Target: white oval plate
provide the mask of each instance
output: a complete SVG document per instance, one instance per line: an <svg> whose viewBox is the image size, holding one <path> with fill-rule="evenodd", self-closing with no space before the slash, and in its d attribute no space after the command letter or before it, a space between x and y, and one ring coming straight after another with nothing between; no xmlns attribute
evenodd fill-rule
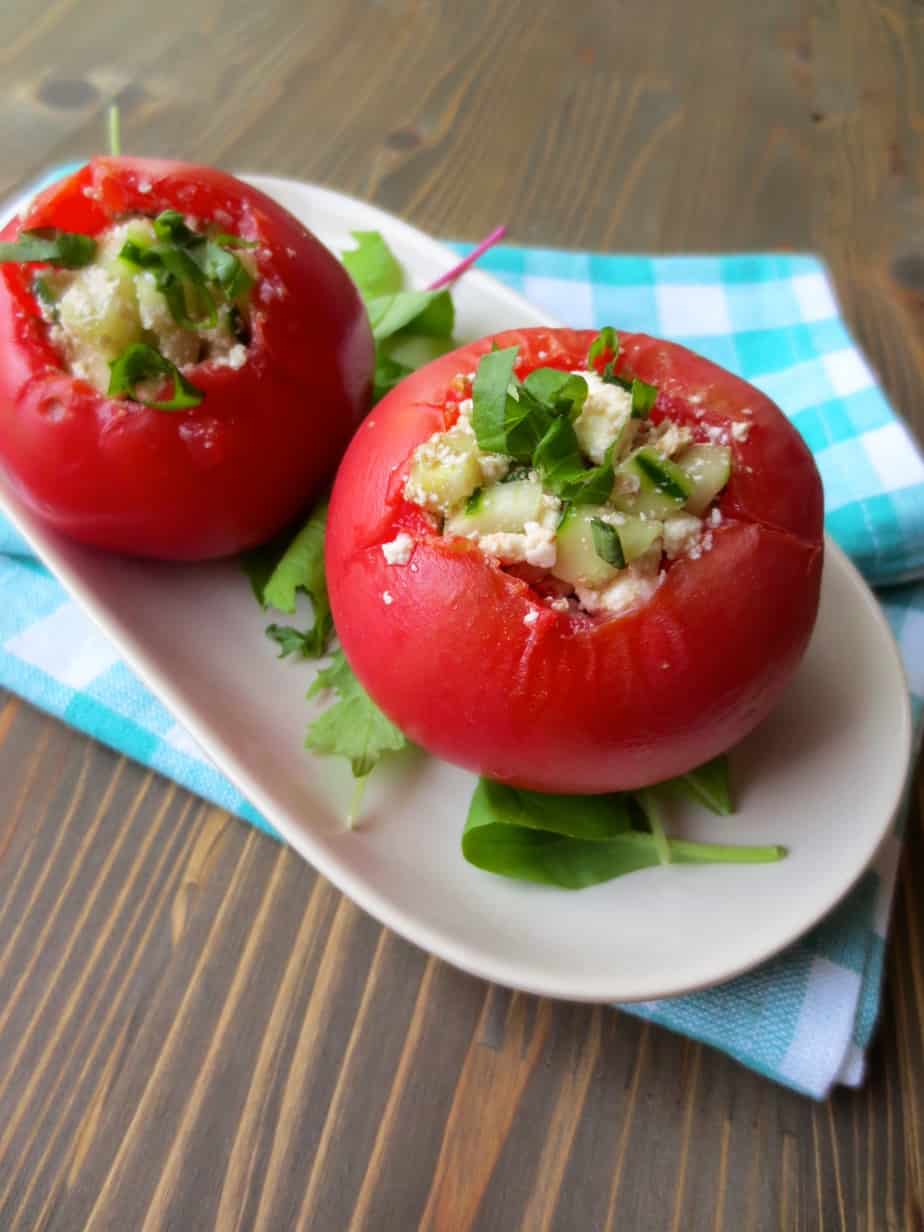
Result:
<svg viewBox="0 0 924 1232"><path fill-rule="evenodd" d="M577 893L531 886L481 873L464 862L459 845L474 777L418 753L397 757L372 775L362 826L351 833L343 824L352 784L347 765L303 752L310 665L279 663L263 629L265 623L235 562L190 566L153 565L90 552L46 531L0 489L0 505L50 568L214 761L302 856L382 923L429 951L483 978L543 995L587 1001L627 1001L673 995L726 980L774 954L816 923L852 886L874 855L896 812L909 765L911 738L909 701L897 650L878 605L848 559L829 541L817 628L805 660L777 712L733 753L732 764L739 812L724 821L690 807L672 817L674 831L703 840L786 844L791 854L779 865L657 868ZM385 234L417 285L425 285L455 264L455 255L411 226L367 204L309 185L257 175L250 179L293 211L335 251L351 245L351 229L379 229ZM485 274L473 271L455 288L459 337L463 340L513 326L555 322Z"/></svg>

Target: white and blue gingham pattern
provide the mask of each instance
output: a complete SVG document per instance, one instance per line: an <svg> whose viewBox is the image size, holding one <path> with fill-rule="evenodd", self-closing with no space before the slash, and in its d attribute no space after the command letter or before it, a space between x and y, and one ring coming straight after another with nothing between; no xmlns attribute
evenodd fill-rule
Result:
<svg viewBox="0 0 924 1232"><path fill-rule="evenodd" d="M824 267L813 257L770 254L711 257L610 256L508 247L489 252L481 265L573 327L617 326L677 339L759 385L790 415L814 451L825 482L828 529L877 588L905 660L918 727L924 705L924 585L909 583L924 576L924 464L903 424L891 410L867 364L844 328ZM879 1009L885 941L900 844L897 832L853 892L823 923L782 955L722 987L676 999L627 1007L629 1011L718 1047L759 1072L817 1098L837 1082L858 1085ZM264 829L270 829L248 802L209 764L186 733L120 662L109 644L39 564L9 525L0 523L0 685Z"/></svg>

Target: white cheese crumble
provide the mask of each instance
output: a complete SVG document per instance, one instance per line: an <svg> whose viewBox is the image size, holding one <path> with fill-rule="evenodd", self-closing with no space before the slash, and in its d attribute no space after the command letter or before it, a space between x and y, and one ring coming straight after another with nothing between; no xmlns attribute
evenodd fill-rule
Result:
<svg viewBox="0 0 924 1232"><path fill-rule="evenodd" d="M382 597L384 604L387 606L392 604L394 600L392 594L387 590L383 592Z"/></svg>
<svg viewBox="0 0 924 1232"><path fill-rule="evenodd" d="M751 424L740 422L734 422L731 427L731 433L733 438L737 441L743 442L747 440L751 429Z"/></svg>
<svg viewBox="0 0 924 1232"><path fill-rule="evenodd" d="M663 523L663 541L665 553L668 558L672 560L693 550L698 544L702 526L700 519L694 516L685 514L678 514L670 517Z"/></svg>
<svg viewBox="0 0 924 1232"><path fill-rule="evenodd" d="M532 609L527 612L523 619L523 625L530 626L534 624L538 621L539 613L537 609Z"/></svg>
<svg viewBox="0 0 924 1232"><path fill-rule="evenodd" d="M711 511L709 517L709 522L712 527L717 527L721 525L723 520L722 514L718 507L714 507Z"/></svg>
<svg viewBox="0 0 924 1232"><path fill-rule="evenodd" d="M562 595L558 597L547 600L549 608L560 613L566 613L570 611L570 604L568 599Z"/></svg>
<svg viewBox="0 0 924 1232"><path fill-rule="evenodd" d="M588 384L588 394L581 411L574 423L575 432L582 451L596 464L602 464L608 448L620 435L627 424L632 428L631 413L632 395L620 386L606 383L595 371L576 370L575 375L581 376Z"/></svg>
<svg viewBox="0 0 924 1232"><path fill-rule="evenodd" d="M410 558L415 542L413 538L405 532L401 532L391 541L381 545L383 555L388 565L406 565Z"/></svg>
<svg viewBox="0 0 924 1232"><path fill-rule="evenodd" d="M655 593L660 583L659 576L660 548L656 546L622 570L618 576L602 588L597 589L576 585L575 590L581 605L585 611L592 613L606 612L613 613L623 612L647 600Z"/></svg>
<svg viewBox="0 0 924 1232"><path fill-rule="evenodd" d="M498 482L507 474L510 464L510 460L502 454L482 453L478 458L483 480L487 484Z"/></svg>
<svg viewBox="0 0 924 1232"><path fill-rule="evenodd" d="M688 427L670 421L666 421L661 425L659 433L653 443L656 450L665 458L671 458L680 452L693 442L693 434Z"/></svg>

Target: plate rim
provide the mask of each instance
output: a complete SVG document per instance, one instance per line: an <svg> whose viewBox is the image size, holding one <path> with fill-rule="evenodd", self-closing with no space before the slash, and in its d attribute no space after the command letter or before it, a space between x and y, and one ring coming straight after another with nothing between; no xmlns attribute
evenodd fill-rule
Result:
<svg viewBox="0 0 924 1232"><path fill-rule="evenodd" d="M229 770L220 740L212 741L209 724L197 718L196 711L175 695L170 680L144 661L144 649L96 604L92 591L65 561L58 561L55 546L36 543L32 530L7 499L0 480L0 508L79 606L112 642L134 673L189 731L215 765L268 820L282 839L305 861L378 922L411 943L471 975L528 994L590 1004L636 1003L677 997L725 984L776 956L806 934L851 892L880 850L903 803L912 770L913 736L911 703L906 674L897 645L881 605L847 554L826 533L824 569L836 568L846 575L856 602L864 604L897 672L902 703L897 742L901 744L903 770L880 828L848 881L815 903L807 918L746 959L725 967L720 974L672 984L668 991L625 992L602 989L599 980L585 981L583 987L557 977L543 982L516 971L516 963L475 950L405 910L373 885L351 875L348 862L329 855L308 829L290 823L247 771ZM319 195L332 207L343 200L378 218L416 244L423 244L449 267L457 258L453 250L384 209L325 186L289 178L238 172L238 176L272 195L273 186ZM476 285L487 283L493 295L500 291L511 306L552 326L558 322L483 270L471 270L465 278ZM16 201L4 211L5 215L18 208Z"/></svg>

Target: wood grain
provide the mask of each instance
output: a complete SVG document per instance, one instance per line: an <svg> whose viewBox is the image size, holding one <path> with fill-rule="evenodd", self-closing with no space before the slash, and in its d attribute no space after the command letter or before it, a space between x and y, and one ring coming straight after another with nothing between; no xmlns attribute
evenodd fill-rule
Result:
<svg viewBox="0 0 924 1232"><path fill-rule="evenodd" d="M7 696L0 696L0 1227L6 1232L162 1229L502 1232L830 1230L924 1230L924 838L919 783L901 869L883 1015L865 1087L816 1106L699 1046L605 1009L544 1002L487 986L432 959L382 930L278 844ZM436 234L474 239L504 219L515 242L615 250L820 249L831 265L847 316L897 405L924 434L924 9L912 0L770 0L758 5L660 0L502 2L219 0L103 3L7 1L0 11L0 193L12 192L49 166L99 150L106 104L119 101L127 148L312 179L371 199Z"/></svg>

